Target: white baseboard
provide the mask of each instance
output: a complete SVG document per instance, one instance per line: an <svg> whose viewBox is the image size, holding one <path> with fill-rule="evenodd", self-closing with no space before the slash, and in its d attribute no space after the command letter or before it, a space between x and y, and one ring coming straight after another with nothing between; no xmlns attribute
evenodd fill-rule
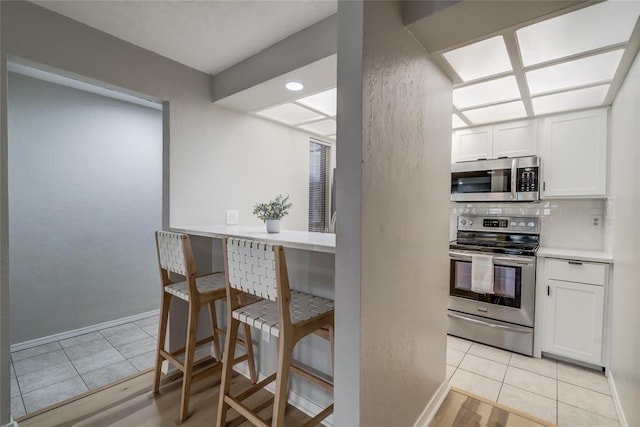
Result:
<svg viewBox="0 0 640 427"><path fill-rule="evenodd" d="M126 317L102 323L64 332L11 345L11 352L18 351L41 345L74 337L107 328L116 326L144 319L145 318L153 316L159 316L159 310L154 310Z"/></svg>
<svg viewBox="0 0 640 427"><path fill-rule="evenodd" d="M442 404L448 393L450 389L449 381L445 379L445 380L439 387L425 408L420 416L414 424L414 427L427 427L433 419L438 410Z"/></svg>
<svg viewBox="0 0 640 427"><path fill-rule="evenodd" d="M630 427L626 419L621 403L619 399L619 395L616 388L614 378L612 371L609 370L607 373L607 377L615 407L621 427Z"/></svg>
<svg viewBox="0 0 640 427"><path fill-rule="evenodd" d="M16 422L12 419L9 423L2 426L3 427L19 427L17 422Z"/></svg>
<svg viewBox="0 0 640 427"><path fill-rule="evenodd" d="M294 391L289 390L288 403L311 417L315 416L325 408L319 405ZM234 366L234 370L249 379L250 378L248 366L247 362L242 362ZM322 421L323 426L334 427L333 414L331 414ZM264 388L273 393L275 392L275 383L273 382ZM262 374L258 374L258 381L261 381L267 377Z"/></svg>

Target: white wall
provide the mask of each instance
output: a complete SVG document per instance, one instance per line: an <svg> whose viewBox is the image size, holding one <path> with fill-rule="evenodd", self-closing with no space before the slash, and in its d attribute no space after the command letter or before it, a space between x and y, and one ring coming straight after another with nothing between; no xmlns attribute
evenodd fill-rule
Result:
<svg viewBox="0 0 640 427"><path fill-rule="evenodd" d="M640 324L640 311L637 306L640 299L640 225L638 218L640 207L640 124L638 120L640 109L640 57L637 56L613 105L611 115L611 176L610 189L611 199L606 209L612 221L614 266L610 300L612 325L610 374L613 379L628 426L640 425Z"/></svg>
<svg viewBox="0 0 640 427"><path fill-rule="evenodd" d="M158 282L153 231L162 227L162 112L149 108L10 73L8 106L9 146L10 277L11 283L12 343L18 343L100 323L158 308Z"/></svg>
<svg viewBox="0 0 640 427"><path fill-rule="evenodd" d="M588 200L544 200L534 203L450 203L450 240L456 239L457 215L478 215L535 216L541 218L541 231L540 242L542 246L558 248L567 248L603 251L606 218L605 211L605 200L599 199L590 199ZM595 215L600 216L600 226L594 226L591 218Z"/></svg>
<svg viewBox="0 0 640 427"><path fill-rule="evenodd" d="M337 375L343 374L348 359L351 366L359 366L359 372L346 375L359 383L357 394L346 401L336 394L336 421L337 425L400 426L413 425L421 416L431 398L445 382L446 324L446 305L448 285L447 230L449 193L447 186L432 184L449 180L452 90L450 82L434 64L424 49L401 23L401 1L339 3L338 104L340 118L338 132L339 207L336 262L337 348ZM348 196L352 198L347 213L342 204ZM353 343L341 348L348 335ZM351 301L353 307L347 307L341 296ZM354 354L344 354L359 343ZM360 316L355 321L350 309ZM343 11L349 13L349 19L343 19ZM342 95L341 85L349 86ZM342 63L341 55L351 58ZM360 96L354 99L345 99L351 95Z"/></svg>

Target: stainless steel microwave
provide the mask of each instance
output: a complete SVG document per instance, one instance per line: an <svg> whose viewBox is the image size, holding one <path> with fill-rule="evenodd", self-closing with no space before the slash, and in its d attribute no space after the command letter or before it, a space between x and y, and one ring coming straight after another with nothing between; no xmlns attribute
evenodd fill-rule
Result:
<svg viewBox="0 0 640 427"><path fill-rule="evenodd" d="M451 179L451 201L464 202L495 201L534 201L539 200L539 184L540 158L535 156L525 157L475 161L452 164Z"/></svg>

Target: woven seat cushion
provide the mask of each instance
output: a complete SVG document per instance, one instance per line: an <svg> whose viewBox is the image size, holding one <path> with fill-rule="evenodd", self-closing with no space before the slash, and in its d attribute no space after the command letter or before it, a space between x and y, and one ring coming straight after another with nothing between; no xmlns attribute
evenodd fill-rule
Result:
<svg viewBox="0 0 640 427"><path fill-rule="evenodd" d="M214 273L196 278L196 286L199 293L203 294L225 288L225 278L224 273ZM182 281L169 285L164 288L164 291L184 300L189 301L188 285L186 281Z"/></svg>
<svg viewBox="0 0 640 427"><path fill-rule="evenodd" d="M274 336L279 337L278 307L276 302L268 300L262 300L253 304L237 309L232 312L232 316L236 319L269 333ZM294 325L324 314L334 310L334 301L332 300L292 290L291 291L290 312L291 320Z"/></svg>

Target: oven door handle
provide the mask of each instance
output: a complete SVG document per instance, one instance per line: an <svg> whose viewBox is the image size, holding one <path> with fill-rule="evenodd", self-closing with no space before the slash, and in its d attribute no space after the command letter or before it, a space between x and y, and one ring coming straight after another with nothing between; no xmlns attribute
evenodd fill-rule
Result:
<svg viewBox="0 0 640 427"><path fill-rule="evenodd" d="M491 323L489 322L467 317L462 315L455 314L450 312L447 313L449 317L476 324L483 326L507 331L522 334L529 334L532 332L531 328L518 327L514 326L509 326Z"/></svg>
<svg viewBox="0 0 640 427"><path fill-rule="evenodd" d="M510 257L494 256L493 258L494 262L508 263L520 265L532 265L535 259L533 257L529 258L523 257ZM464 261L471 261L472 255L467 253L455 252L450 251L449 254L450 259Z"/></svg>

